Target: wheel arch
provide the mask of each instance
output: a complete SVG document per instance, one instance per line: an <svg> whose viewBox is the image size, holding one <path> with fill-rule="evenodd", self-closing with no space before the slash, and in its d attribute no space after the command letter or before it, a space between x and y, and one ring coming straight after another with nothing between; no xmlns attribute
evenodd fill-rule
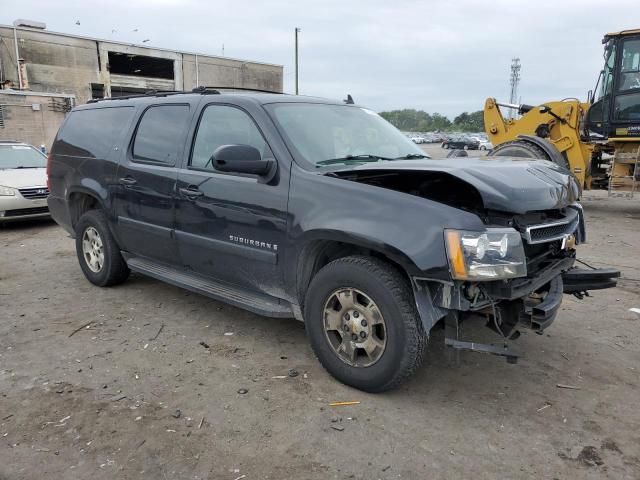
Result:
<svg viewBox="0 0 640 480"><path fill-rule="evenodd" d="M304 299L308 288L313 278L318 271L333 260L353 255L363 255L382 259L393 266L406 275L409 281L412 274L418 274L419 270L409 257L392 246L378 243L364 237L335 231L324 231L311 234L301 241L301 246L298 250L295 264L296 270L296 293L300 306L304 309Z"/></svg>
<svg viewBox="0 0 640 480"><path fill-rule="evenodd" d="M69 218L71 222L71 227L75 230L77 223L83 214L90 210L98 208L106 210L104 200L95 190L82 186L78 186L68 191L67 196L67 203L69 211Z"/></svg>

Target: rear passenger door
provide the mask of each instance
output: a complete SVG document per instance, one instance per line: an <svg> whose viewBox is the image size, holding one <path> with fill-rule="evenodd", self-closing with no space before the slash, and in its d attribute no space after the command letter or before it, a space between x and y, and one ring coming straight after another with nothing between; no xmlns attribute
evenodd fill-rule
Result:
<svg viewBox="0 0 640 480"><path fill-rule="evenodd" d="M117 185L115 199L116 227L119 240L123 249L131 253L170 264L177 262L177 249L173 233L174 223L177 165L182 157L191 115L190 105L186 104L161 104L146 107L141 115L126 153L118 168L115 181Z"/></svg>
<svg viewBox="0 0 640 480"><path fill-rule="evenodd" d="M265 132L258 127L253 115L267 115L260 111L250 112L235 105L214 104L204 106L193 136L192 150L178 176L178 196L176 216L176 234L180 256L185 267L197 273L259 293L264 293L281 298L283 281L282 268L286 232L289 168L285 160L276 158L265 137ZM214 151L222 145L249 145L259 149L262 159L275 158L278 163L278 173L268 182L259 176L220 172L215 170L210 159Z"/></svg>

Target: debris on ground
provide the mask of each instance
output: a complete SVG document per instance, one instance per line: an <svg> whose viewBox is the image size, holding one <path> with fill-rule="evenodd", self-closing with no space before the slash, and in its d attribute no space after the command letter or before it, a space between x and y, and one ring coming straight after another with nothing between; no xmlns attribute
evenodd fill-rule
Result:
<svg viewBox="0 0 640 480"><path fill-rule="evenodd" d="M344 426L340 425L331 425L331 428L337 431L344 431Z"/></svg>
<svg viewBox="0 0 640 480"><path fill-rule="evenodd" d="M205 417L203 416L198 426L198 429L201 429L204 423L205 419Z"/></svg>
<svg viewBox="0 0 640 480"><path fill-rule="evenodd" d="M160 334L163 330L165 326L164 322L159 328L157 332L153 337L149 339L151 341L156 340Z"/></svg>
<svg viewBox="0 0 640 480"><path fill-rule="evenodd" d="M206 342L202 341L198 343L200 344L199 345L203 346L205 349L209 349L210 347Z"/></svg>
<svg viewBox="0 0 640 480"><path fill-rule="evenodd" d="M176 409L172 416L177 419L181 417L181 411L180 409Z"/></svg>
<svg viewBox="0 0 640 480"><path fill-rule="evenodd" d="M295 368L294 370L293 368L288 371L288 376L294 378L292 377L296 377L300 374L299 373Z"/></svg>
<svg viewBox="0 0 640 480"><path fill-rule="evenodd" d="M553 405L549 402L545 402L545 405L536 410L539 412Z"/></svg>
<svg viewBox="0 0 640 480"><path fill-rule="evenodd" d="M391 467L392 466L388 465L382 468L383 473L384 472L390 469Z"/></svg>
<svg viewBox="0 0 640 480"><path fill-rule="evenodd" d="M243 395L248 393L248 389L244 388L240 388L237 392L239 394Z"/></svg>
<svg viewBox="0 0 640 480"><path fill-rule="evenodd" d="M93 322L94 324L94 320L92 320L82 325L71 332L68 337L70 338L71 337L83 329L88 328L90 327Z"/></svg>
<svg viewBox="0 0 640 480"><path fill-rule="evenodd" d="M234 335L234 332L226 332L225 331L224 336L230 336Z"/></svg>
<svg viewBox="0 0 640 480"><path fill-rule="evenodd" d="M576 459L586 465L592 467L596 466L600 466L604 464L604 462L599 455L595 446L585 446L582 450L578 455Z"/></svg>
<svg viewBox="0 0 640 480"><path fill-rule="evenodd" d="M556 384L557 388L568 389L580 390L582 388L578 386L577 386L562 384Z"/></svg>
<svg viewBox="0 0 640 480"><path fill-rule="evenodd" d="M336 406L346 406L357 405L361 403L360 401L344 401L340 402L335 402L329 403L329 406L335 407Z"/></svg>
<svg viewBox="0 0 640 480"><path fill-rule="evenodd" d="M284 375L275 375L277 376L272 376L272 379L284 379L288 377Z"/></svg>

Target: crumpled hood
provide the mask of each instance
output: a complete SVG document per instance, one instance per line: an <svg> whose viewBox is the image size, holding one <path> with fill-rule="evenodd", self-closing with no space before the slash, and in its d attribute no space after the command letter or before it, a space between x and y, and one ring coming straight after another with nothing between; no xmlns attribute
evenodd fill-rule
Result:
<svg viewBox="0 0 640 480"><path fill-rule="evenodd" d="M18 189L29 187L46 187L47 181L46 168L41 168L4 169L0 169L0 186L5 186Z"/></svg>
<svg viewBox="0 0 640 480"><path fill-rule="evenodd" d="M453 176L473 186L478 192L486 209L522 214L528 212L563 208L579 199L581 193L579 185L571 174L565 169L549 161L506 157L480 157L472 158L459 157L441 160L405 160L371 163L332 170L333 175L344 176L349 172L366 173L391 171L440 172Z"/></svg>

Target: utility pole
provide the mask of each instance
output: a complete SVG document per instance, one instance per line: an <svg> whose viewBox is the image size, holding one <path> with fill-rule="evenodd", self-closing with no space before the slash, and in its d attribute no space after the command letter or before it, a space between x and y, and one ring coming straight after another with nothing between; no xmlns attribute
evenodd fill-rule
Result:
<svg viewBox="0 0 640 480"><path fill-rule="evenodd" d="M509 104L516 104L518 100L518 86L520 79L520 70L521 68L520 59L516 57L512 59L510 78L510 82L511 88ZM508 119L512 119L516 116L515 109L509 109Z"/></svg>
<svg viewBox="0 0 640 480"><path fill-rule="evenodd" d="M299 93L299 72L298 51L298 35L301 29L297 27L295 29L295 94L298 95Z"/></svg>

